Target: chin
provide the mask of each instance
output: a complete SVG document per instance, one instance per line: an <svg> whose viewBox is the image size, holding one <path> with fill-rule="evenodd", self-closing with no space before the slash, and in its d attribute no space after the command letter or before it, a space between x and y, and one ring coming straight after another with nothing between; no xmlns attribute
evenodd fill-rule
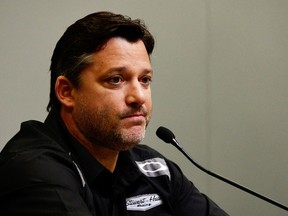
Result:
<svg viewBox="0 0 288 216"><path fill-rule="evenodd" d="M123 150L127 150L132 148L136 145L140 143L144 138L145 134L145 130L144 132L135 134L127 134L122 136L122 143L121 147Z"/></svg>

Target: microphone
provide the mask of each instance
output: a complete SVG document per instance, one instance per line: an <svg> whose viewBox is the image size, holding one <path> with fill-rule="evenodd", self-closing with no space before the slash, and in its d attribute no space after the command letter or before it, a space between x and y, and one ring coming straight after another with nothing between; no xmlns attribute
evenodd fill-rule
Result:
<svg viewBox="0 0 288 216"><path fill-rule="evenodd" d="M162 126L161 126L157 129L156 134L157 136L164 141L164 142L169 143L176 147L184 156L198 168L208 174L231 185L246 192L274 205L287 211L288 211L288 207L281 204L269 198L249 189L241 185L226 178L206 169L199 164L194 160L192 158L183 148L178 142L175 137L175 136L172 131Z"/></svg>

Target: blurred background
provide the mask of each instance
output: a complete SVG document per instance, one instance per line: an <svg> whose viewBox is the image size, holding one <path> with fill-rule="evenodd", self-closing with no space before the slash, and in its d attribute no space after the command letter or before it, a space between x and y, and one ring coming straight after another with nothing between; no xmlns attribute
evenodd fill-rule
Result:
<svg viewBox="0 0 288 216"><path fill-rule="evenodd" d="M52 53L56 43L69 25L86 15L96 11L105 10L128 15L133 18L142 18L156 38L156 47L151 59L154 69L154 78L152 86L154 105L153 119L150 123L144 143L154 147L167 157L179 164L183 171L194 184L223 208L231 215L244 216L285 216L287 212L209 176L196 168L171 145L167 145L156 137L155 132L159 126L168 127L174 132L178 140L190 155L203 166L211 170L288 206L287 184L288 174L288 72L288 0L212 0L168 1L164 0L146 1L124 0L118 1L76 0L0 0L0 97L1 101L0 112L0 150L18 130L21 122L32 119L43 121L47 116L46 108L49 92L49 66Z"/></svg>

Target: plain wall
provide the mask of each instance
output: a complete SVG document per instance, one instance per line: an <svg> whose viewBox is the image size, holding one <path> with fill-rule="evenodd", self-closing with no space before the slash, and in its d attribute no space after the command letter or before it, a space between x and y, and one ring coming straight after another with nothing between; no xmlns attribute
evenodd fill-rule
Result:
<svg viewBox="0 0 288 216"><path fill-rule="evenodd" d="M165 144L155 136L155 130L162 125L172 129L178 140L194 159L209 169L288 206L287 184L288 174L288 95L288 12L288 0L211 0L169 1L165 0L147 1L124 0L116 1L36 0L0 0L0 94L1 98L0 119L0 149L19 130L20 122L31 119L44 120L47 114L46 109L49 92L49 66L52 53L56 43L67 27L78 19L92 12L103 10L107 10L143 19L156 38L156 47L151 59L154 69L154 78L152 86L154 104L153 119L149 126L144 143L151 145L169 158L177 162L187 176L200 190L208 195L231 215L243 216L250 215L258 216L287 215L285 211L210 177L193 166L173 146Z"/></svg>

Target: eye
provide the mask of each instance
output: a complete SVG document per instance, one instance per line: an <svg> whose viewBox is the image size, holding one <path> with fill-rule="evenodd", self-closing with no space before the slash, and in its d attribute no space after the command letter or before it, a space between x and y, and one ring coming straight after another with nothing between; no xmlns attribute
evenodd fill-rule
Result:
<svg viewBox="0 0 288 216"><path fill-rule="evenodd" d="M151 84L152 80L152 77L148 76L146 76L142 78L141 79L140 81L144 84L147 85Z"/></svg>
<svg viewBox="0 0 288 216"><path fill-rule="evenodd" d="M108 79L109 84L110 83L115 85L119 84L124 80L119 76L115 76Z"/></svg>

